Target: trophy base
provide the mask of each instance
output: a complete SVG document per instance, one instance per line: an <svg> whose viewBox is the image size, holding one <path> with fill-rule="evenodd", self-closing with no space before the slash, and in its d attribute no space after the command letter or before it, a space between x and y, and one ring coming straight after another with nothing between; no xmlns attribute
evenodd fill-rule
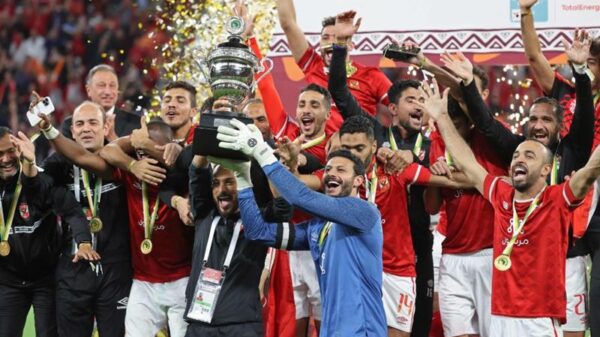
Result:
<svg viewBox="0 0 600 337"><path fill-rule="evenodd" d="M194 154L205 156L212 156L222 158L242 160L246 161L250 159L239 151L235 151L221 148L218 146L219 141L216 137L218 133L216 129L220 126L230 126L230 121L235 118L246 124L254 124L251 119L237 115L222 113L207 112L201 115L199 126L196 127L192 146L192 150Z"/></svg>

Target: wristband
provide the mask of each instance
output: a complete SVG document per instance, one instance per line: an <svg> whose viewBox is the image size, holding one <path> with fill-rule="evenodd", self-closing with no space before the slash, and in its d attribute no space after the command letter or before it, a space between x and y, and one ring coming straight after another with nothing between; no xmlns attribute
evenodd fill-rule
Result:
<svg viewBox="0 0 600 337"><path fill-rule="evenodd" d="M60 132L53 126L51 126L46 129L42 130L42 132L47 139L49 140L53 140L57 138L60 134Z"/></svg>
<svg viewBox="0 0 600 337"><path fill-rule="evenodd" d="M28 164L29 165L35 165L35 159L33 160L29 160L28 158L24 157L22 157L24 163Z"/></svg>
<svg viewBox="0 0 600 337"><path fill-rule="evenodd" d="M177 208L177 206L178 202L181 197L177 196L174 196L172 202L172 204L173 208Z"/></svg>
<svg viewBox="0 0 600 337"><path fill-rule="evenodd" d="M526 16L531 15L531 9L527 9L526 11L521 11L520 13L520 17L522 18Z"/></svg>

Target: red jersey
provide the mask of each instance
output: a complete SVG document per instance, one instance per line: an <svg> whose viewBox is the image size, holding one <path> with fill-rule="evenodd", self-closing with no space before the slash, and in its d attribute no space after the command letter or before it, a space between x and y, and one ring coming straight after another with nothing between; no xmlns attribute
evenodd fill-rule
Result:
<svg viewBox="0 0 600 337"><path fill-rule="evenodd" d="M192 251L194 235L194 229L183 224L180 219L177 211L162 202L159 203L159 209L152 236L153 249L148 255L142 254L140 247L141 243L144 239L144 234L141 183L133 174L116 169L115 173L116 179L125 184L129 211L129 219L132 265L134 270L133 277L138 280L157 283L171 282L189 276L191 269ZM158 195L158 186L148 185L150 212Z"/></svg>
<svg viewBox="0 0 600 337"><path fill-rule="evenodd" d="M378 166L376 173L378 179L375 198L375 202L381 214L384 237L383 250L383 270L388 273L399 276L416 277L415 265L416 261L411 234L408 212L407 187L412 184L425 184L429 182L431 174L427 168L414 163L407 167L399 174L392 175L385 173L383 166ZM360 197L366 199L366 190L363 185L359 190ZM369 169L367 177L370 182L372 177Z"/></svg>
<svg viewBox="0 0 600 337"><path fill-rule="evenodd" d="M447 254L455 254L475 252L483 249L492 247L494 210L488 201L475 189L460 190L444 188L439 188L445 205L444 233L446 237L442 244L442 253ZM485 137L479 132L471 132L469 144L478 162L491 174L497 176L507 176L507 171L506 167L498 156L496 151L491 147ZM431 141L430 148L430 164L439 161L446 161L445 150L445 145L438 131L434 131L430 136Z"/></svg>
<svg viewBox="0 0 600 337"><path fill-rule="evenodd" d="M502 272L494 268L492 282L492 314L515 317L530 318L548 317L558 319L564 323L566 319L565 270L569 226L573 210L580 201L575 199L568 182L557 185L548 186L540 194L537 208L531 213L518 237L510 256L513 265L509 270ZM512 236L512 227L514 188L501 178L487 175L484 182L484 197L488 199L494 208L494 259L500 255ZM521 222L533 200L515 202L516 211Z"/></svg>
<svg viewBox="0 0 600 337"><path fill-rule="evenodd" d="M377 111L377 104L381 102L388 105L387 92L391 85L390 81L377 67L369 67L353 62L352 65L357 69L347 80L348 86L351 92L363 109L371 115L375 116ZM309 47L297 63L302 70L308 83L313 83L328 89L328 70L320 54L316 52L313 48ZM343 120L338 109L332 103L331 115L327 123L326 130L330 133L337 131L342 124Z"/></svg>

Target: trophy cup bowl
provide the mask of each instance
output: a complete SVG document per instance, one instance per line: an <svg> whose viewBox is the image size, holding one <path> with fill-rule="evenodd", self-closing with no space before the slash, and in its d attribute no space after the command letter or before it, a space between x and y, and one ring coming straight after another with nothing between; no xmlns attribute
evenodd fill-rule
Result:
<svg viewBox="0 0 600 337"><path fill-rule="evenodd" d="M224 97L237 106L252 94L255 85L264 75L255 81L255 74L265 71L266 75L272 68L272 61L267 69L264 59L261 63L248 46L242 43L240 35L244 30L244 21L238 17L232 17L227 24L227 30L231 34L227 42L219 44L215 49L210 52L207 58L209 81L214 98ZM195 130L193 145L193 153L201 155L207 155L224 158L248 160L242 152L218 148L217 127L223 125L230 126L229 121L235 118L246 124L251 124L252 120L235 113L211 112L201 114L199 126Z"/></svg>

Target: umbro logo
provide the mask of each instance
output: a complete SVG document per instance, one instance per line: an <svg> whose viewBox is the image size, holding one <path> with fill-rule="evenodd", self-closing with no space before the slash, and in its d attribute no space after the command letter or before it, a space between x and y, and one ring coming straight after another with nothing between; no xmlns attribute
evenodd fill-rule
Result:
<svg viewBox="0 0 600 337"><path fill-rule="evenodd" d="M123 310L127 308L128 301L128 297L125 297L121 299L117 302L117 310Z"/></svg>

